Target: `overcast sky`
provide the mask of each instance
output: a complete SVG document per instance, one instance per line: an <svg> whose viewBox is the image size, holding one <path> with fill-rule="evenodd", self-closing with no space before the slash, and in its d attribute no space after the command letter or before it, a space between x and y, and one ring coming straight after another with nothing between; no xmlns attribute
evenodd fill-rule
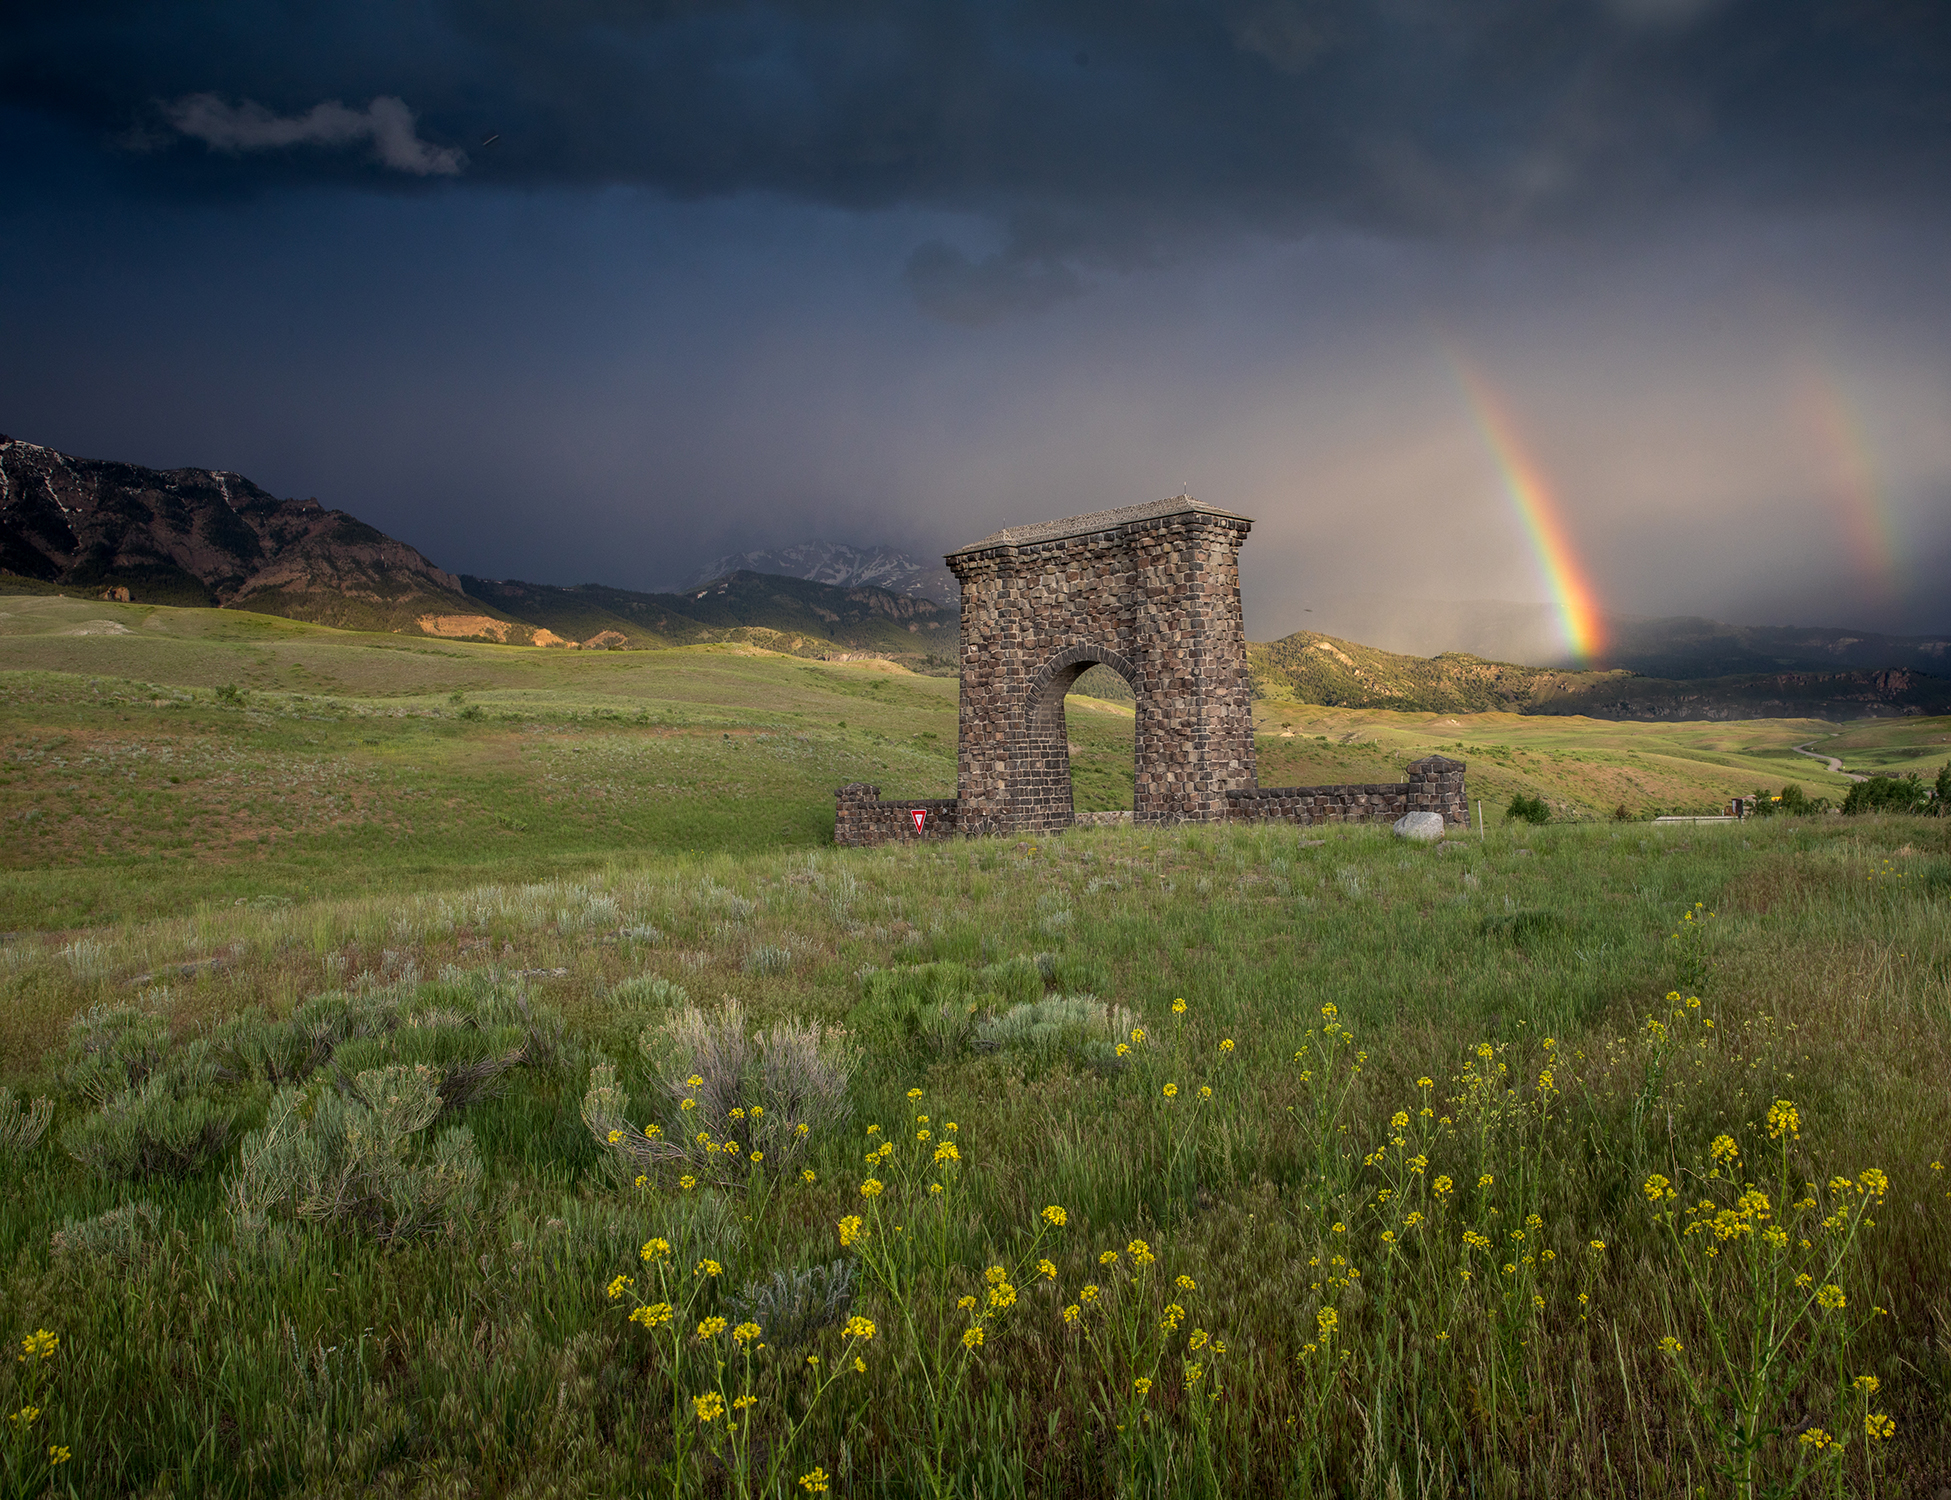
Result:
<svg viewBox="0 0 1951 1500"><path fill-rule="evenodd" d="M88 456L223 468L357 514L458 572L655 588L733 549L826 538L939 552L1003 526L1190 491L1257 520L1244 557L1250 633L1298 600L1359 592L1543 601L1549 587L1463 393L1459 361L1496 395L1607 610L1914 631L1951 630L1951 14L1942 0L1205 0L812 0L781 4L536 0L257 4L69 3L8 6L0 76L0 431Z"/></svg>

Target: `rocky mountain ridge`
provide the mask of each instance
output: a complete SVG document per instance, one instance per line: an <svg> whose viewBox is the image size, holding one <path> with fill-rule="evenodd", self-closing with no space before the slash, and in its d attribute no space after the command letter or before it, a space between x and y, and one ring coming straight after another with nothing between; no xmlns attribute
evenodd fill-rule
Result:
<svg viewBox="0 0 1951 1500"><path fill-rule="evenodd" d="M158 470L121 462L78 458L37 444L0 436L0 573L46 586L162 604L240 608L349 629L390 631L518 645L643 649L731 639L811 656L864 653L902 657L939 671L956 657L956 611L924 596L858 583L844 586L737 570L681 595L644 593L592 584L569 587L456 576L439 568L416 549L316 500L280 499L237 473L190 468ZM881 562L892 568L898 555L881 548Z"/></svg>
<svg viewBox="0 0 1951 1500"><path fill-rule="evenodd" d="M121 462L79 458L39 445L0 435L0 571L80 590L128 589L133 596L158 603L245 608L352 628L404 628L420 614L470 608L461 582L414 549L342 511L325 509L314 499L281 499L234 472L188 468L157 470Z"/></svg>
<svg viewBox="0 0 1951 1500"><path fill-rule="evenodd" d="M960 592L953 575L940 562L925 563L887 545L867 548L820 540L811 540L783 548L725 555L686 583L682 591L693 591L740 571L782 576L843 587L874 586L959 610Z"/></svg>

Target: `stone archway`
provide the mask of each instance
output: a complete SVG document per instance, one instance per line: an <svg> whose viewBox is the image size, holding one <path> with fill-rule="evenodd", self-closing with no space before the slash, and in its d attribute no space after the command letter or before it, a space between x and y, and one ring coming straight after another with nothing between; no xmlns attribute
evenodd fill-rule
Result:
<svg viewBox="0 0 1951 1500"><path fill-rule="evenodd" d="M945 559L963 588L957 820L960 833L1012 833L1066 828L1072 821L1071 782L1062 702L1072 682L1092 665L1107 665L1127 679L1136 698L1134 818L1139 823L1225 820L1231 815L1228 794L1255 787L1253 728L1237 565L1251 521L1184 496L999 532Z"/></svg>

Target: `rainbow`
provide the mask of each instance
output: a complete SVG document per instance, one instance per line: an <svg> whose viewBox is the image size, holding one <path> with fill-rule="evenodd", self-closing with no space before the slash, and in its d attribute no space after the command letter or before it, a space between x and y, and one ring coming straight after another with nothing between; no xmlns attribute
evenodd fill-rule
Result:
<svg viewBox="0 0 1951 1500"><path fill-rule="evenodd" d="M1806 370L1801 385L1801 403L1809 427L1823 449L1847 545L1859 570L1891 594L1899 593L1903 559L1895 513L1858 409L1835 374L1814 364Z"/></svg>
<svg viewBox="0 0 1951 1500"><path fill-rule="evenodd" d="M1589 662L1605 643L1595 591L1571 542L1560 505L1537 466L1519 442L1514 427L1484 377L1458 351L1448 349L1449 361L1483 440L1498 467L1504 487L1523 527L1559 613L1566 646L1581 662Z"/></svg>

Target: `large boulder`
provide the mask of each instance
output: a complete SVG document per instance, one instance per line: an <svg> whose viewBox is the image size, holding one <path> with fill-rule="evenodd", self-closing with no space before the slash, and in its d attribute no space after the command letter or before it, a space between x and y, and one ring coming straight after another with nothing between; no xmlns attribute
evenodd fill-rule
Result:
<svg viewBox="0 0 1951 1500"><path fill-rule="evenodd" d="M1419 843L1429 843L1441 840L1445 832L1445 824L1441 815L1433 812L1419 811L1409 813L1394 823L1393 830L1397 837Z"/></svg>

